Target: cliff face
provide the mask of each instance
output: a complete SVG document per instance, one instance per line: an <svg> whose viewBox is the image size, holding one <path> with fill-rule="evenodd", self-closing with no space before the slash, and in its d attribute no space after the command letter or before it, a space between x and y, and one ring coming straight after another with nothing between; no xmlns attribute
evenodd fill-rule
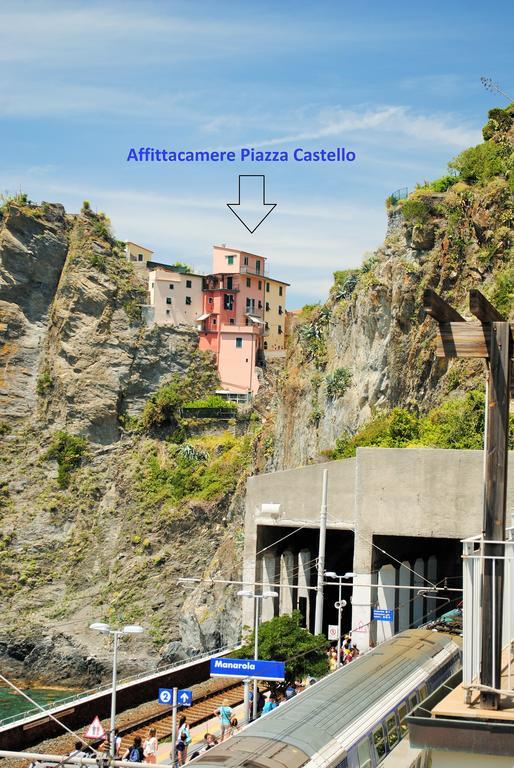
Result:
<svg viewBox="0 0 514 768"><path fill-rule="evenodd" d="M483 370L481 361L446 361L435 358L435 325L422 310L423 289L431 287L448 300L466 317L472 319L467 305L469 288L476 287L488 296L504 314L513 316L514 278L514 219L512 193L514 186L514 109L492 110L484 134L486 142L461 154L451 165L459 173L420 187L404 201L388 201L389 224L384 244L366 259L361 269L335 273L336 282L325 305L307 310L296 322L291 333L287 363L282 377L273 438L273 455L268 467L287 468L319 460L322 452L333 448L338 437L354 433L377 413L399 406L423 413L443 400L483 384Z"/></svg>
<svg viewBox="0 0 514 768"><path fill-rule="evenodd" d="M87 213L78 217L66 217L62 206L44 204L40 207L8 207L0 220L0 309L6 326L1 354L4 365L2 393L3 418L8 422L37 413L40 422L82 434L95 442L108 444L119 437L121 415L139 413L145 401L166 376L186 371L197 342L193 329L146 328L140 318L138 305L146 300L144 287L126 261L122 250L107 234L105 221Z"/></svg>
<svg viewBox="0 0 514 768"><path fill-rule="evenodd" d="M384 244L357 269L338 273L326 304L305 310L291 331L286 366L267 365L251 421L224 429L212 424L208 433L197 422L150 431L147 424L160 423L182 392L205 378L206 392L214 388L208 362L198 356L196 332L185 328L147 329L139 314L145 291L110 234L107 219L86 209L78 216L68 216L60 205L13 203L0 207L0 516L0 604L3 619L0 646L2 669L16 676L90 686L107 675L111 658L103 637L86 630L92 620L142 623L148 631L120 649L121 675L182 657L189 651L237 642L240 632L240 603L231 587L203 584L188 591L176 582L182 576L238 578L241 571L245 479L249 473L319 461L341 435L352 434L376 414L400 406L423 413L440 402L483 384L481 361L439 361L434 356L435 327L422 310L423 288L433 287L468 318L467 291L475 285L504 313L514 317L513 110L493 110L484 143L456 158L455 174L421 187L403 201L389 201L389 225Z"/></svg>
<svg viewBox="0 0 514 768"><path fill-rule="evenodd" d="M102 637L86 629L92 620L140 621L148 631L121 651L121 675L182 657L190 649L236 642L240 625L227 600L226 614L213 608L196 614L182 606L188 594L175 583L180 575L201 574L219 558L218 547L240 526L241 492L235 492L239 479L244 486L244 465L231 483L207 486L201 499L193 499L194 492L177 495L174 489L178 448L161 437L130 430L130 424L161 385L205 363L197 358L197 332L188 328L148 328L141 322L139 305L145 297L144 287L125 260L121 245L110 236L106 219L84 210L80 216L68 216L60 205L29 205L22 201L0 208L1 414L0 553L0 598L3 618L0 655L4 672L50 683L92 685L107 674L110 652ZM213 436L201 463L207 473L223 451L236 452L242 442L223 433ZM228 574L240 557L232 535L224 545L223 569ZM71 459L63 484L58 463ZM57 435L61 434L62 455L51 451Z"/></svg>

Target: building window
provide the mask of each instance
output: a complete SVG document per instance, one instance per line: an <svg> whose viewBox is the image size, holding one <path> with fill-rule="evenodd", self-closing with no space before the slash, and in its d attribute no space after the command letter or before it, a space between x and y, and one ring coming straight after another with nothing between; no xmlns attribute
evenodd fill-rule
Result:
<svg viewBox="0 0 514 768"><path fill-rule="evenodd" d="M251 287L251 278L246 278L246 287Z"/></svg>
<svg viewBox="0 0 514 768"><path fill-rule="evenodd" d="M262 290L262 282L260 279L258 282L258 289L261 290Z"/></svg>
<svg viewBox="0 0 514 768"><path fill-rule="evenodd" d="M258 308L261 309L262 309L262 302L260 299L258 302Z"/></svg>
<svg viewBox="0 0 514 768"><path fill-rule="evenodd" d="M265 308L266 312L269 312L270 310L270 306L269 302L266 302Z"/></svg>
<svg viewBox="0 0 514 768"><path fill-rule="evenodd" d="M282 330L282 326L280 325L278 325L278 334L281 335L283 331Z"/></svg>
<svg viewBox="0 0 514 768"><path fill-rule="evenodd" d="M152 290L154 288L154 284L152 281L151 286Z"/></svg>
<svg viewBox="0 0 514 768"><path fill-rule="evenodd" d="M244 265L248 266L249 261L247 256L245 256L244 259Z"/></svg>
<svg viewBox="0 0 514 768"><path fill-rule="evenodd" d="M166 315L170 315L170 310L167 309L166 311Z"/></svg>
<svg viewBox="0 0 514 768"><path fill-rule="evenodd" d="M213 318L212 323L214 327L217 323L217 322L216 318Z"/></svg>
<svg viewBox="0 0 514 768"><path fill-rule="evenodd" d="M233 255L229 255L228 257L227 255L227 261L228 265L233 265L234 263L234 257Z"/></svg>
<svg viewBox="0 0 514 768"><path fill-rule="evenodd" d="M213 297L209 297L208 299L208 303L211 304L213 303Z"/></svg>
<svg viewBox="0 0 514 768"><path fill-rule="evenodd" d="M186 305L190 305L192 304L192 300L191 296L186 296L185 299L185 303Z"/></svg>
<svg viewBox="0 0 514 768"><path fill-rule="evenodd" d="M174 284L172 283L170 284L169 285L169 289L172 290L174 289Z"/></svg>
<svg viewBox="0 0 514 768"><path fill-rule="evenodd" d="M230 291L233 287L233 277L231 276L229 277L227 277L227 289L230 289Z"/></svg>
<svg viewBox="0 0 514 768"><path fill-rule="evenodd" d="M269 328L269 323L267 322L265 322L265 330L267 330L268 332Z"/></svg>
<svg viewBox="0 0 514 768"><path fill-rule="evenodd" d="M235 320L234 318L230 318L229 323L230 325L234 325L235 324Z"/></svg>
<svg viewBox="0 0 514 768"><path fill-rule="evenodd" d="M278 310L278 314L281 315L283 314L283 311L282 306L279 305Z"/></svg>
<svg viewBox="0 0 514 768"><path fill-rule="evenodd" d="M268 283L270 282L266 283L266 292L269 292L270 290L270 283Z"/></svg>
<svg viewBox="0 0 514 768"><path fill-rule="evenodd" d="M143 254L138 254L138 261L141 262L144 260Z"/></svg>
<svg viewBox="0 0 514 768"><path fill-rule="evenodd" d="M190 280L186 280L186 288L192 288L192 281Z"/></svg>
<svg viewBox="0 0 514 768"><path fill-rule="evenodd" d="M242 337L236 337L235 344L236 348L242 348L243 344L243 340Z"/></svg>
<svg viewBox="0 0 514 768"><path fill-rule="evenodd" d="M169 305L173 304L172 303L172 301L171 297L167 297L166 299L166 303Z"/></svg>
<svg viewBox="0 0 514 768"><path fill-rule="evenodd" d="M279 286L279 296L283 296L283 287L281 286Z"/></svg>
<svg viewBox="0 0 514 768"><path fill-rule="evenodd" d="M256 260L256 272L258 273L260 272L260 268L261 264L260 260Z"/></svg>
<svg viewBox="0 0 514 768"><path fill-rule="evenodd" d="M267 341L264 341L264 350L267 350L268 349L268 345Z"/></svg>
<svg viewBox="0 0 514 768"><path fill-rule="evenodd" d="M233 305L234 299L233 295L229 294L224 294L224 309L230 311L234 310L233 309Z"/></svg>

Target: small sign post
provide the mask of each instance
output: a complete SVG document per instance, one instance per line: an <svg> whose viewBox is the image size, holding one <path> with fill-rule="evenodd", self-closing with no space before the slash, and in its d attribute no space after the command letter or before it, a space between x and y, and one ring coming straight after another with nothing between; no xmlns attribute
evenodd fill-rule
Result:
<svg viewBox="0 0 514 768"><path fill-rule="evenodd" d="M89 726L84 735L85 738L90 739L97 739L104 738L106 734L105 730L102 725L98 716L97 715Z"/></svg>
<svg viewBox="0 0 514 768"><path fill-rule="evenodd" d="M328 625L328 640L333 641L337 641L339 638L339 629L338 625Z"/></svg>
<svg viewBox="0 0 514 768"><path fill-rule="evenodd" d="M185 689L178 689L175 687L171 689L163 688L159 688L158 695L158 704L169 705L171 702L172 710L172 738L171 753L172 765L175 765L176 756L177 722L177 712L178 706L192 706L192 691Z"/></svg>
<svg viewBox="0 0 514 768"><path fill-rule="evenodd" d="M394 622L394 610L373 608L372 611L372 620L384 622Z"/></svg>

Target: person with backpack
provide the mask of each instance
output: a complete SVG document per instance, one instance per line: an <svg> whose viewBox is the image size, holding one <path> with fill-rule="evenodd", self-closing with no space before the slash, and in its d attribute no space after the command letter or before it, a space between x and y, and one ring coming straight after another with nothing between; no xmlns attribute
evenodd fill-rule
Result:
<svg viewBox="0 0 514 768"><path fill-rule="evenodd" d="M224 739L226 731L230 728L230 724L233 712L233 711L229 705L227 700L223 700L221 706L215 710L214 714L218 716L220 721L221 734L220 741L222 742Z"/></svg>
<svg viewBox="0 0 514 768"><path fill-rule="evenodd" d="M186 736L184 731L182 731L177 741L176 746L176 762L173 763L174 767L176 765L181 766L185 765L187 758L187 753Z"/></svg>
<svg viewBox="0 0 514 768"><path fill-rule="evenodd" d="M142 745L142 741L140 736L135 736L132 745L125 752L122 758L123 760L127 760L131 762L144 762L144 753Z"/></svg>
<svg viewBox="0 0 514 768"><path fill-rule="evenodd" d="M189 726L188 725L186 717L183 714L180 718L177 735L178 740L182 739L185 745L184 756L184 761L188 760L187 759L187 754L188 748L191 743L192 739Z"/></svg>

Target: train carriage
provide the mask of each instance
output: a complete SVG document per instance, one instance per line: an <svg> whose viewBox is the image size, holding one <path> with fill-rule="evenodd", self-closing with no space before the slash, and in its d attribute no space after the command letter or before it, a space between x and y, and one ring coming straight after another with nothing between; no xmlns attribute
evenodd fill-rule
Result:
<svg viewBox="0 0 514 768"><path fill-rule="evenodd" d="M278 709L262 717L234 737L203 754L192 763L206 768L304 768L372 768L385 762L407 733L406 715L421 701L461 667L461 638L443 632L415 629L398 634L375 649L321 680L298 696L280 705Z"/></svg>

